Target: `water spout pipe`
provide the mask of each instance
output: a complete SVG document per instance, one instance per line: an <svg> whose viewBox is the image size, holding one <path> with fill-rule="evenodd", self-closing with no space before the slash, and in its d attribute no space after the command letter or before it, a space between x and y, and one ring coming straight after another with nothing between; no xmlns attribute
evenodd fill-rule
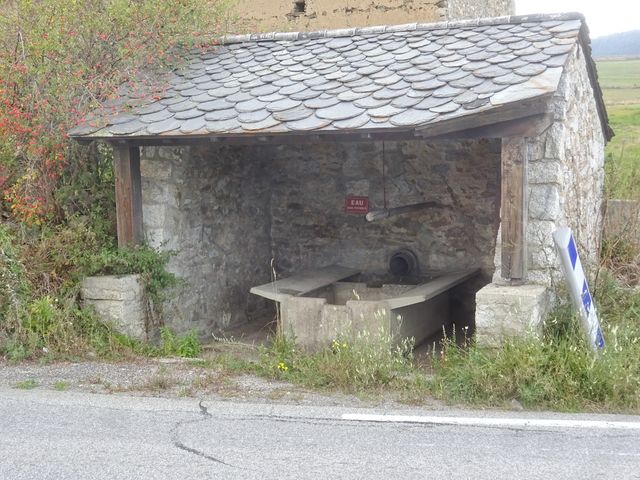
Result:
<svg viewBox="0 0 640 480"><path fill-rule="evenodd" d="M371 222L394 216L425 209L436 208L442 208L445 206L437 202L429 201L430 202L425 202L385 209L373 210L366 214L366 220Z"/></svg>

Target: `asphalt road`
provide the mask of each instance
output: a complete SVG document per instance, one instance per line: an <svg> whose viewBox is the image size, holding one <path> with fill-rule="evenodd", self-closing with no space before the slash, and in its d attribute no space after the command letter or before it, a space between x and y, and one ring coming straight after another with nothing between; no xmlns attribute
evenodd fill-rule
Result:
<svg viewBox="0 0 640 480"><path fill-rule="evenodd" d="M632 417L499 412L424 411L413 409L398 411L204 401L201 409L194 399L147 398L38 390L0 389L0 480L9 479L308 479L467 478L471 479L526 478L555 479L586 478L640 479L640 417Z"/></svg>

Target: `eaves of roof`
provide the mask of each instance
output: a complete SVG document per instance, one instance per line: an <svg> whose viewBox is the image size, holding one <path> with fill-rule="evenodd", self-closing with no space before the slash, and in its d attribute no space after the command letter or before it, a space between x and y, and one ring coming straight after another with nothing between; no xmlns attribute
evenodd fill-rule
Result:
<svg viewBox="0 0 640 480"><path fill-rule="evenodd" d="M313 32L273 33L224 37L221 45L206 52L194 52L186 64L168 75L166 88L154 98L130 93L117 100L115 108L104 107L71 131L70 135L78 140L107 139L157 141L219 137L287 136L305 134L331 134L405 132L420 134L437 126L450 125L450 132L469 124L469 118L510 120L538 113L532 105L539 105L556 91L569 55L579 43L587 58L587 65L605 136L609 139L612 135L591 55L587 28L581 14L560 14L503 17L431 24L415 24Z"/></svg>

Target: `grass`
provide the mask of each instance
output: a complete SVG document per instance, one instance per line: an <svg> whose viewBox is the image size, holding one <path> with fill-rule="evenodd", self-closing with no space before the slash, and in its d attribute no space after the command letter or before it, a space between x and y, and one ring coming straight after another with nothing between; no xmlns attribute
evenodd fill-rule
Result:
<svg viewBox="0 0 640 480"><path fill-rule="evenodd" d="M581 411L640 413L640 289L626 286L630 278L628 270L640 271L638 250L621 244L607 245L603 251L607 261L600 274L594 294L606 343L605 351L597 353L590 349L570 303L560 306L547 319L542 338L517 338L507 341L498 348L482 347L467 339L462 346L446 338L440 348L435 349L427 363L413 360L410 341L398 346L386 332L363 333L349 337L338 337L327 347L311 352L300 349L291 338L276 336L269 345L258 348L258 356L248 360L245 352L218 352L211 359L197 364L231 375L250 373L299 385L319 391L348 393L367 398L391 398L404 403L427 404L435 397L446 403L486 408L512 408L514 404L532 410ZM199 388L211 380L206 378L192 386Z"/></svg>
<svg viewBox="0 0 640 480"><path fill-rule="evenodd" d="M619 89L640 89L640 60L599 60L597 64L600 84L604 90Z"/></svg>
<svg viewBox="0 0 640 480"><path fill-rule="evenodd" d="M610 198L640 199L640 60L626 60L606 61L602 60L597 63L600 81L611 125L616 135L607 146L606 152L607 184Z"/></svg>
<svg viewBox="0 0 640 480"><path fill-rule="evenodd" d="M507 408L515 403L529 409L548 409L558 411L586 411L640 413L640 291L622 287L607 274L603 273L596 297L607 348L597 355L588 346L571 305L560 306L548 319L542 339L524 338L508 340L499 348L482 347L469 342L461 346L450 340L445 340L441 348L432 354L431 365L419 365L413 361L408 345L393 349L391 339L383 333L336 339L329 347L310 353L298 350L291 339L276 336L271 345L262 349L260 359L251 366L252 372L271 378L287 381L320 391L336 391L364 396L391 395L401 402L423 404L433 396L447 403L481 407Z"/></svg>
<svg viewBox="0 0 640 480"><path fill-rule="evenodd" d="M503 407L515 399L527 409L549 409L559 411L596 411L640 413L639 348L636 329L633 337L613 326L607 326L604 330L605 337L611 344L602 354L596 355L587 347L580 334L560 335L548 332L542 341L515 339L508 341L499 349L472 347L466 352L456 345L445 346L442 358L436 363L433 392L438 397L450 403L461 403L484 407Z"/></svg>
<svg viewBox="0 0 640 480"><path fill-rule="evenodd" d="M53 386L54 390L59 391L64 391L68 389L69 387L69 383L61 380L62 381L56 381Z"/></svg>
<svg viewBox="0 0 640 480"><path fill-rule="evenodd" d="M317 389L359 394L366 394L420 389L426 393L426 378L413 363L411 354L412 344L407 341L398 346L394 346L393 339L384 331L370 333L364 332L352 337L337 337L330 346L315 352L306 352L297 348L292 338L276 335L270 347L262 348L259 362L254 367L255 372L261 375Z"/></svg>
<svg viewBox="0 0 640 480"><path fill-rule="evenodd" d="M28 390L36 388L39 385L38 382L32 379L28 379L30 380L26 380L16 383L13 388Z"/></svg>

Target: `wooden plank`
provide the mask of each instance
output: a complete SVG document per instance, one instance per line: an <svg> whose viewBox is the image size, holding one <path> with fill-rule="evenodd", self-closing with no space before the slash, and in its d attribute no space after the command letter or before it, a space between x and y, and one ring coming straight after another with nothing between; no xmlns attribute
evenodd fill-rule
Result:
<svg viewBox="0 0 640 480"><path fill-rule="evenodd" d="M511 104L495 107L461 117L457 117L416 128L417 135L426 138L434 137L443 135L502 123L533 115L548 113L550 103L551 95L544 95Z"/></svg>
<svg viewBox="0 0 640 480"><path fill-rule="evenodd" d="M322 268L305 271L284 279L251 288L249 292L276 301L282 301L288 295L299 296L360 273L360 270L350 268L338 265L332 265Z"/></svg>
<svg viewBox="0 0 640 480"><path fill-rule="evenodd" d="M505 122L501 122L490 125L458 131L442 135L423 137L435 140L453 140L468 139L491 138L499 138L519 136L530 137L534 137L540 134L550 127L553 122L553 114L544 113L530 116Z"/></svg>
<svg viewBox="0 0 640 480"><path fill-rule="evenodd" d="M471 278L479 273L481 269L472 269L444 275L426 283L419 285L412 289L396 297L385 300L391 309L401 308L423 302L432 298Z"/></svg>
<svg viewBox="0 0 640 480"><path fill-rule="evenodd" d="M140 159L139 148L130 146L126 144L113 144L114 165L118 247L141 244L143 238Z"/></svg>
<svg viewBox="0 0 640 480"><path fill-rule="evenodd" d="M523 282L526 278L526 228L528 211L527 210L527 147L524 137L515 137L502 139L501 186L501 278L516 283Z"/></svg>
<svg viewBox="0 0 640 480"><path fill-rule="evenodd" d="M126 142L130 145L141 146L181 146L219 144L246 145L296 145L312 143L362 142L381 141L398 141L416 139L413 129L409 128L403 129L394 127L386 129L379 128L375 129L362 129L346 131L315 132L259 133L231 134L213 134L150 136L135 135L124 137L80 137L74 138L81 143L88 143L98 139L107 140L111 142Z"/></svg>

